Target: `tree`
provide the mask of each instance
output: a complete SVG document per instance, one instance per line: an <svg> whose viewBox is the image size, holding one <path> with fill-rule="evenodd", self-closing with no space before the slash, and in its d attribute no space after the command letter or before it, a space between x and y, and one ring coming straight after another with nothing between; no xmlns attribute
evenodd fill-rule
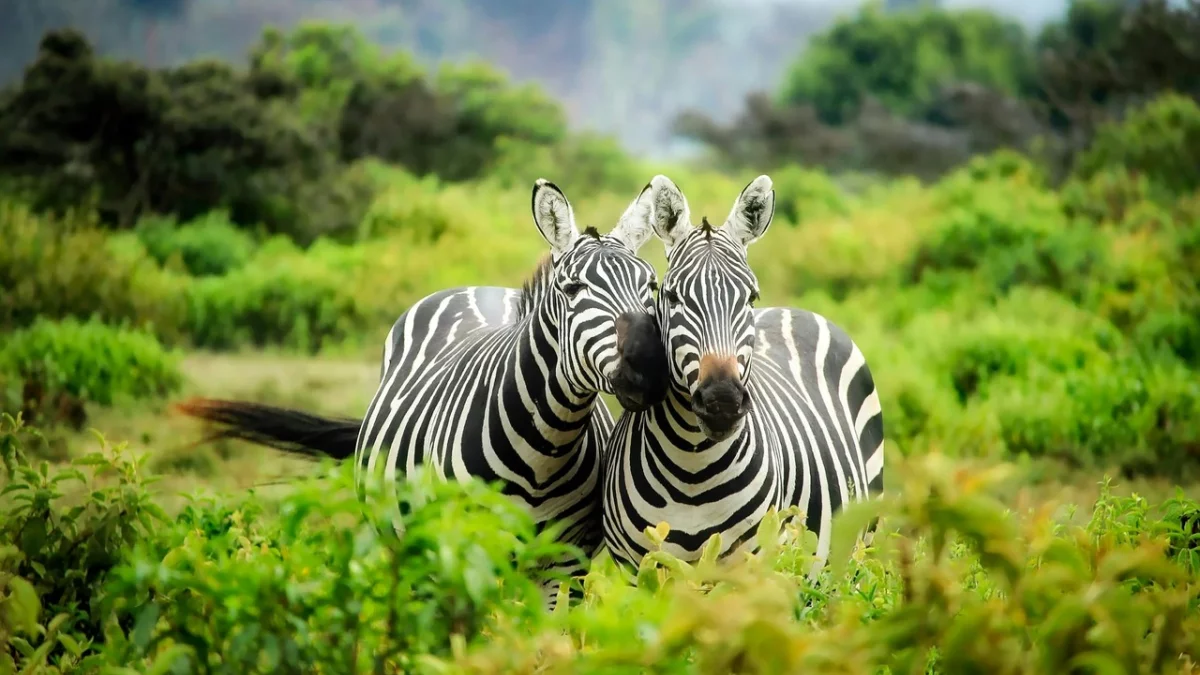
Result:
<svg viewBox="0 0 1200 675"><path fill-rule="evenodd" d="M869 3L851 17L835 23L828 31L812 39L789 71L779 98L781 105L813 104L823 123L841 125L854 117L866 97L873 97L893 113L910 118L927 109L942 87L967 80L1010 95L1025 95L1034 89L1034 61L1027 37L1020 25L983 10L947 11L929 7L886 14L877 3Z"/></svg>

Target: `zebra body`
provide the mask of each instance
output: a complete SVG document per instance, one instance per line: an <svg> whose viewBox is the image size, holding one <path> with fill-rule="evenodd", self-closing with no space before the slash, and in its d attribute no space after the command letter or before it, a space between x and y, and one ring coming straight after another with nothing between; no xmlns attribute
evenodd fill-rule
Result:
<svg viewBox="0 0 1200 675"><path fill-rule="evenodd" d="M764 234L773 215L774 197L769 178L761 176L742 192L723 227L691 226L686 199L669 180L661 176L652 181L655 230L667 247L668 264L657 306L668 361L670 389L662 402L643 411L628 411L621 416L609 441L603 487L603 526L606 545L616 559L637 565L652 543L643 531L665 520L670 527L663 549L689 562L699 558L704 543L714 534L721 534L721 554L757 548L756 529L769 508L800 507L808 528L818 534L818 563L828 558L831 517L846 503L883 491L883 425L878 396L863 354L844 331L818 314L794 308L752 308L758 294L758 283L746 260L746 247Z"/></svg>
<svg viewBox="0 0 1200 675"><path fill-rule="evenodd" d="M397 319L384 344L380 383L362 419L337 423L303 413L236 402L192 404L189 413L231 426L223 435L264 443L292 452L354 460L358 493L378 495L398 508L396 483L419 465L429 465L442 479L499 481L505 494L527 508L540 528L556 521L564 525L562 540L592 554L602 540L599 506L600 455L614 423L598 392L612 393L626 409L640 409L665 397L665 359L652 311L656 273L636 252L650 236L649 186L630 204L613 232L579 231L567 197L552 183L540 179L533 188L533 219L552 250L522 289L483 286L446 289L419 300ZM570 574L580 571L581 561L564 559L551 563L555 571ZM544 586L549 606L554 607L554 586Z"/></svg>

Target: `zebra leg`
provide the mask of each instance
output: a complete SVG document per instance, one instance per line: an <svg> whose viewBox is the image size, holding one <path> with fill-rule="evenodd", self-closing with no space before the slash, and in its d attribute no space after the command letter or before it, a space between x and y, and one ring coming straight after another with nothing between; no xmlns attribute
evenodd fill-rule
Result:
<svg viewBox="0 0 1200 675"><path fill-rule="evenodd" d="M588 564L571 555L565 555L547 564L545 570L551 575L540 582L544 605L552 613L558 605L560 590L564 584L568 586L567 599L569 605L580 603L583 599L583 594L580 584L576 582L576 578L584 576L587 572Z"/></svg>

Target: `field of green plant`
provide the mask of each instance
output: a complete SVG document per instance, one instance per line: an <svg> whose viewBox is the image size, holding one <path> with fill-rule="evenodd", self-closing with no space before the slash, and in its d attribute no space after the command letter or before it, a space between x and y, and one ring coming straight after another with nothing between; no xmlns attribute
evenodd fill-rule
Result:
<svg viewBox="0 0 1200 675"><path fill-rule="evenodd" d="M20 87L0 92L0 595L0 673L67 673L1187 673L1200 668L1200 325L1200 108L1194 96L1162 91L1098 126L1062 172L1031 153L985 151L930 181L782 162L754 168L647 162L627 156L606 140L565 132L555 103L483 69L459 68L426 78L400 56L383 57L346 33L314 27L265 37L247 73L202 61L160 73L98 58L72 33L49 34ZM773 177L777 201L774 225L749 253L766 305L792 305L820 312L853 335L872 366L885 417L887 495L838 515L832 560L815 583L805 578L816 537L773 516L759 529L760 554L692 566L657 551L637 570L619 570L603 553L583 580L583 604L543 611L533 569L559 546L488 485L445 485L421 473L402 485L404 537L382 538L376 526L386 514L356 500L347 467L300 462L238 442L199 442L204 430L172 413L170 404L192 394L252 400L347 416L361 415L377 382L382 341L398 313L430 291L461 284L520 285L547 249L528 212L533 179L544 176L563 187L580 222L607 231L648 178L661 171L686 192L694 218L721 222L740 189L759 172ZM368 109L413 112L411 96L440 101L437 147L377 145L395 132ZM121 110L146 136L90 125L56 100L82 92ZM884 517L872 547L856 546L853 534L876 514ZM663 272L662 246L652 240L642 253ZM821 58L836 60L837 30Z"/></svg>

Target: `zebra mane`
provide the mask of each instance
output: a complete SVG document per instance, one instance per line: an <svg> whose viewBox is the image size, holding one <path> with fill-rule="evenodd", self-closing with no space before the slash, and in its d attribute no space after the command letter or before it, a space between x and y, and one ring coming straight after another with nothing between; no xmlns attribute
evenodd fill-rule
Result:
<svg viewBox="0 0 1200 675"><path fill-rule="evenodd" d="M552 256L547 252L539 262L535 270L522 284L517 319L525 318L542 296L554 269ZM591 237L599 241L602 236L594 226L587 226L580 235Z"/></svg>
<svg viewBox="0 0 1200 675"><path fill-rule="evenodd" d="M715 229L710 223L707 219L707 216L702 216L702 221L699 229L704 233L706 240L711 241L712 234L714 233Z"/></svg>
<svg viewBox="0 0 1200 675"><path fill-rule="evenodd" d="M546 286L550 280L553 269L553 262L552 257L548 252L539 262L533 273L522 283L517 320L527 316L543 293Z"/></svg>

